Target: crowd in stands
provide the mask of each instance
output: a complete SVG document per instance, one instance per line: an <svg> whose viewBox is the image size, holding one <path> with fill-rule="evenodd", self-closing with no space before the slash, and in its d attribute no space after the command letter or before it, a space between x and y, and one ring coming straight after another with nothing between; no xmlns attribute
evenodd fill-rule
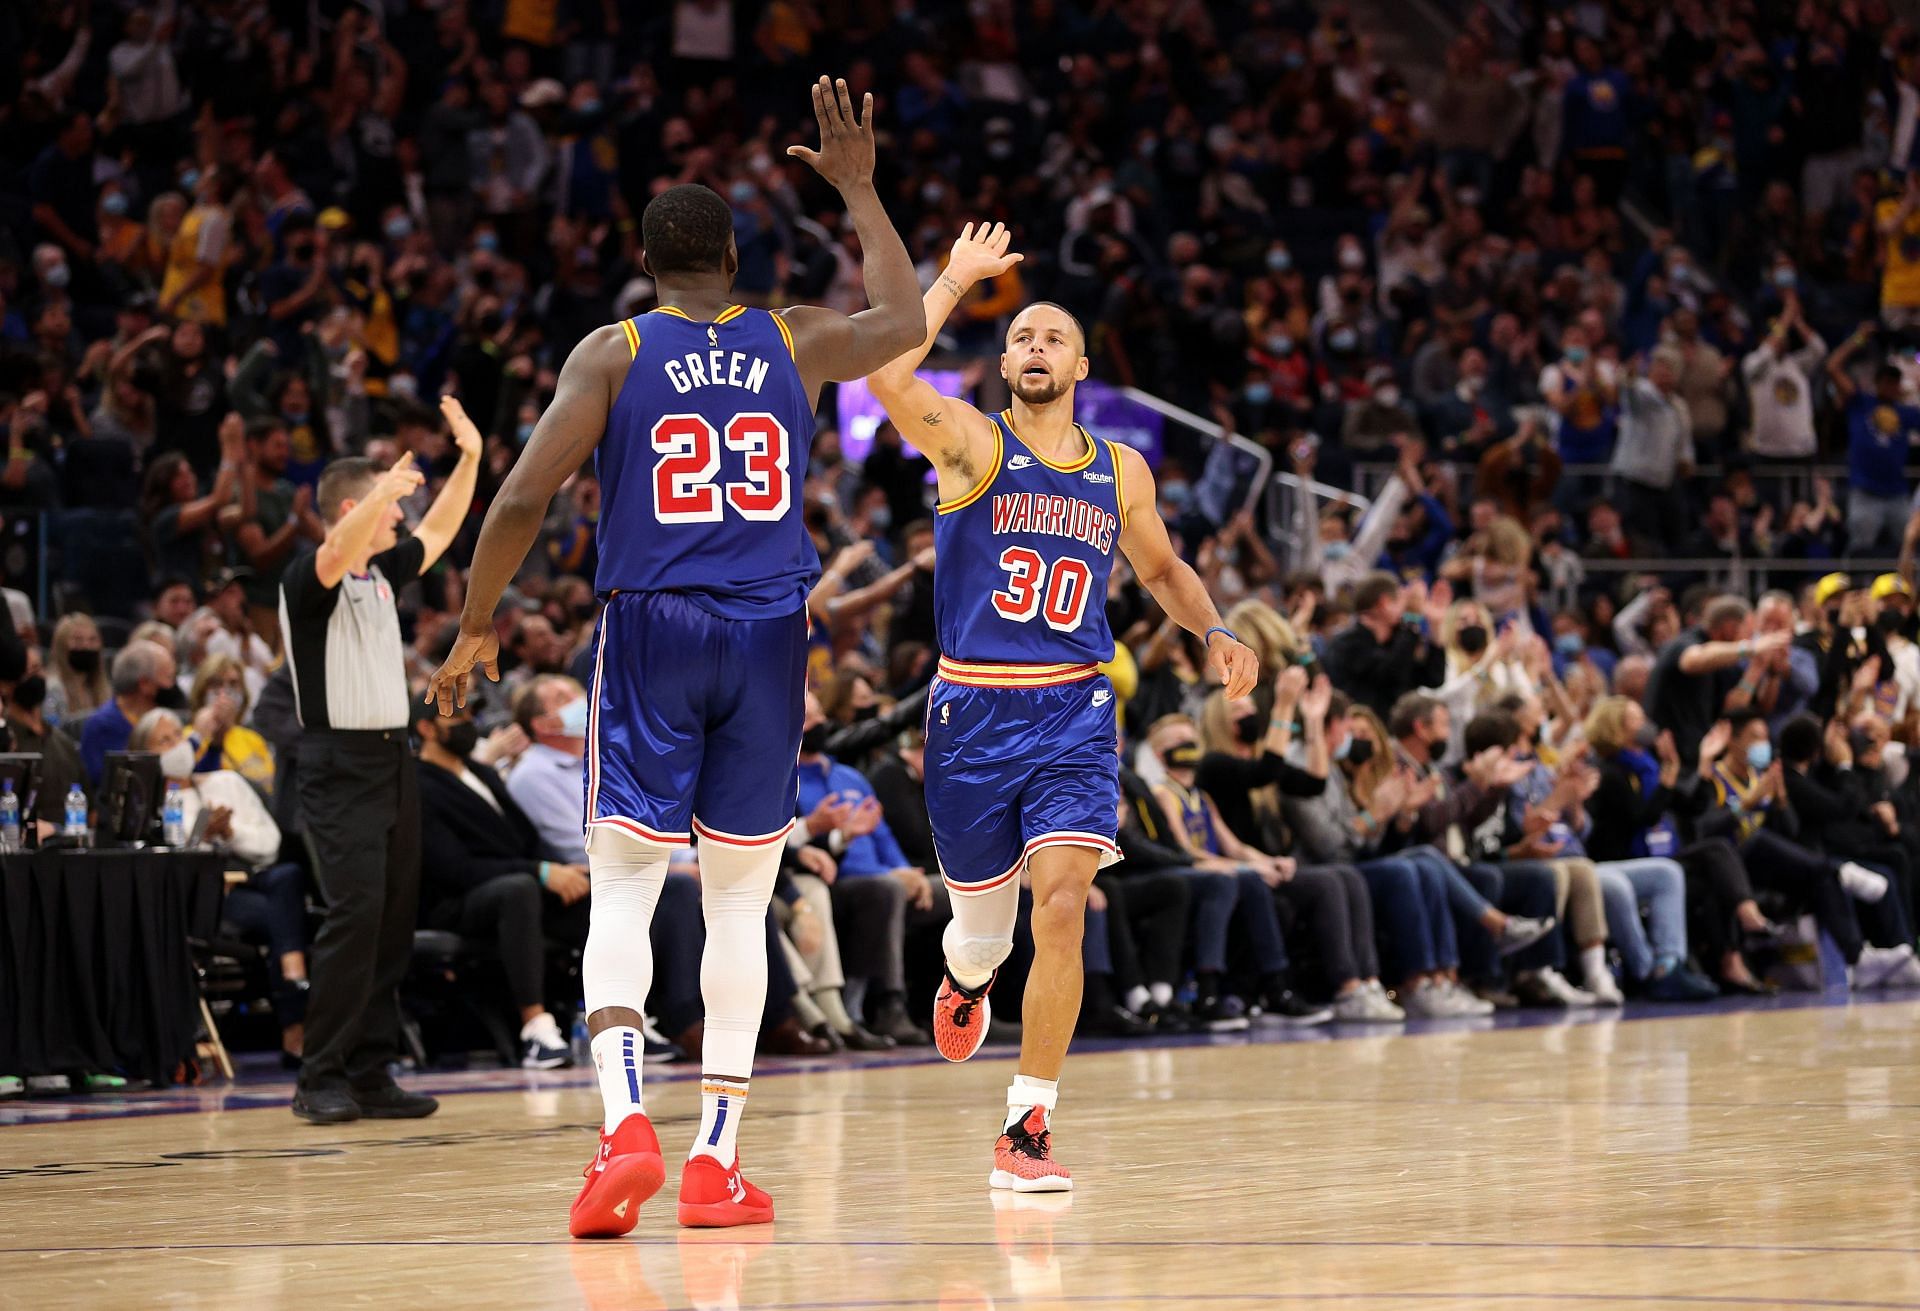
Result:
<svg viewBox="0 0 1920 1311"><path fill-rule="evenodd" d="M819 180L784 154L812 128L804 86L827 67L879 100L883 197L928 282L964 221L1007 221L1026 260L963 303L937 358L994 409L992 358L1013 310L1046 296L1085 321L1094 376L1154 393L1267 449L1290 494L1247 499L1244 446L1170 430L1158 474L1163 512L1267 674L1254 697L1231 703L1203 683L1201 653L1118 567L1107 603L1123 737L1122 863L1100 874L1087 918L1085 1028L1102 1035L1481 1015L1510 1004L1589 1007L1765 990L1796 977L1812 922L1840 948L1855 987L1916 986L1912 874L1920 852L1920 677L1909 444L1920 425L1920 35L1877 0L1541 3L1470 11L1431 83L1381 61L1340 0L670 0L638 6L603 0L25 0L0 16L0 401L6 600L23 648L0 672L13 746L45 753L44 821L124 747L156 750L251 877L228 916L267 947L285 1051L297 1057L309 886L288 775L299 730L279 643L278 578L323 533L312 491L329 458L410 454L430 478L407 513L417 519L456 456L431 402L455 392L487 438L475 515L446 560L402 597L416 689L449 648L476 525L584 334L656 304L638 250L638 213L667 184L705 182L733 205L741 302L861 307L858 242ZM919 732L936 651L929 468L883 424L869 446L838 430L830 390L805 481L806 519L822 558L797 831L769 924L768 1049L798 1055L923 1043L946 903L922 799ZM566 1061L564 957L582 944L591 883L579 837L600 497L589 468L569 482L499 617L505 682L453 720L420 717L426 927L452 930L498 957L528 1065ZM699 869L683 861L655 918L657 1054L699 1053Z"/></svg>

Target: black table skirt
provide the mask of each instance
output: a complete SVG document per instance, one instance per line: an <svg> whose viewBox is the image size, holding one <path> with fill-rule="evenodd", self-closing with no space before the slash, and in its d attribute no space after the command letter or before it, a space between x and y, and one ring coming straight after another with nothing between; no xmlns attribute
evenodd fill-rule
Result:
<svg viewBox="0 0 1920 1311"><path fill-rule="evenodd" d="M217 930L229 857L214 852L48 851L0 856L0 1074L23 1076L81 1071L114 1072L159 1082L171 1081L178 1063L191 1054L199 1020L196 979L188 937L211 938Z"/></svg>

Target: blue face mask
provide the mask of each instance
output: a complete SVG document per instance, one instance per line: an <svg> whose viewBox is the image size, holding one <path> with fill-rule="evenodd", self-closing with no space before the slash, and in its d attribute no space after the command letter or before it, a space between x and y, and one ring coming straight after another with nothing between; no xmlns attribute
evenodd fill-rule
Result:
<svg viewBox="0 0 1920 1311"><path fill-rule="evenodd" d="M1577 633L1567 632L1559 635L1555 640L1555 648L1559 653L1568 658L1576 658L1584 653L1584 641Z"/></svg>
<svg viewBox="0 0 1920 1311"><path fill-rule="evenodd" d="M1757 772L1762 772L1768 769L1773 761L1773 748L1770 741L1761 741L1748 746L1746 754L1748 763L1751 769Z"/></svg>
<svg viewBox="0 0 1920 1311"><path fill-rule="evenodd" d="M1798 280L1795 271L1791 268L1783 267L1775 270L1773 277L1773 281L1776 287L1784 290L1794 288Z"/></svg>
<svg viewBox="0 0 1920 1311"><path fill-rule="evenodd" d="M497 253L499 248L499 240L496 234L489 232L483 232L474 238L474 244L477 250L489 253Z"/></svg>
<svg viewBox="0 0 1920 1311"><path fill-rule="evenodd" d="M558 713L562 736L583 739L587 736L589 717L589 702L584 698L577 698L563 707Z"/></svg>
<svg viewBox="0 0 1920 1311"><path fill-rule="evenodd" d="M1272 388L1267 382L1254 382L1246 385L1243 393L1247 402L1254 406L1264 406L1270 402L1272 397Z"/></svg>
<svg viewBox="0 0 1920 1311"><path fill-rule="evenodd" d="M1351 554L1352 548L1350 543L1343 541L1335 541L1324 545L1322 550L1323 558L1330 563L1338 562L1345 559Z"/></svg>
<svg viewBox="0 0 1920 1311"><path fill-rule="evenodd" d="M1342 353L1352 351L1357 345L1357 334L1350 329L1343 328L1335 331L1329 335L1328 341L1330 346L1334 351Z"/></svg>
<svg viewBox="0 0 1920 1311"><path fill-rule="evenodd" d="M405 240L412 234L413 228L410 219L404 216L396 216L385 224L384 231L389 240L397 242Z"/></svg>
<svg viewBox="0 0 1920 1311"><path fill-rule="evenodd" d="M1337 761L1344 761L1348 759L1352 751L1353 739L1349 736L1341 742L1340 746L1333 751L1333 759Z"/></svg>
<svg viewBox="0 0 1920 1311"><path fill-rule="evenodd" d="M1174 510L1178 512L1186 510L1191 503L1191 488L1186 482L1171 481L1160 484L1161 498Z"/></svg>
<svg viewBox="0 0 1920 1311"><path fill-rule="evenodd" d="M517 443L524 446L533 433L536 424L530 420L519 424L516 430Z"/></svg>
<svg viewBox="0 0 1920 1311"><path fill-rule="evenodd" d="M589 99L582 104L577 112L581 115L590 117L598 115L603 107L601 101L597 99Z"/></svg>
<svg viewBox="0 0 1920 1311"><path fill-rule="evenodd" d="M189 169L180 176L180 186L183 191L191 193L197 189L201 175L199 169Z"/></svg>
<svg viewBox="0 0 1920 1311"><path fill-rule="evenodd" d="M1284 272L1290 270L1293 265L1289 251L1282 250L1270 250L1266 257L1267 268L1275 272Z"/></svg>
<svg viewBox="0 0 1920 1311"><path fill-rule="evenodd" d="M869 515L870 526L875 533L884 535L890 530L892 523L891 509L885 505L875 508Z"/></svg>
<svg viewBox="0 0 1920 1311"><path fill-rule="evenodd" d="M309 418L309 414L307 410L285 411L282 417L289 426L297 428L306 424Z"/></svg>
<svg viewBox="0 0 1920 1311"><path fill-rule="evenodd" d="M123 193L115 192L105 197L102 202L103 211L111 216L119 217L127 214L129 206L127 198Z"/></svg>
<svg viewBox="0 0 1920 1311"><path fill-rule="evenodd" d="M1567 362L1576 365L1584 363L1588 356L1587 348L1580 346L1574 346L1566 349L1564 353Z"/></svg>

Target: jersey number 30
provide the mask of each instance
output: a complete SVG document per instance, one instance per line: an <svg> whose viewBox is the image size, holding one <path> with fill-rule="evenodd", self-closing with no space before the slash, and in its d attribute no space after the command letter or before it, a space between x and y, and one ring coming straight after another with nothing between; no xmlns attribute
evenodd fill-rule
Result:
<svg viewBox="0 0 1920 1311"><path fill-rule="evenodd" d="M1003 551L998 564L1010 574L1006 589L992 593L992 605L1003 618L1020 623L1030 622L1038 615L1055 631L1068 632L1076 630L1082 621L1093 585L1092 569L1082 560L1067 556L1049 564L1036 552L1026 547L1012 546Z"/></svg>
<svg viewBox="0 0 1920 1311"><path fill-rule="evenodd" d="M651 445L660 456L654 468L654 500L657 519L662 523L714 523L724 519L726 503L748 521L777 521L786 515L792 503L789 433L776 417L767 413L735 414L721 435L705 417L694 413L663 416L652 428ZM727 450L745 452L745 479L716 486L713 480L720 468L722 440Z"/></svg>

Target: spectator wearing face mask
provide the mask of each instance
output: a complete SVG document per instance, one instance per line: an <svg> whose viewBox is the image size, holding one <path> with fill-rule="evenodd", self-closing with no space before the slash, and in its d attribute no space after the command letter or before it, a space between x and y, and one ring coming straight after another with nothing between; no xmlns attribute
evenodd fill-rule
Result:
<svg viewBox="0 0 1920 1311"><path fill-rule="evenodd" d="M49 651L50 676L45 711L49 723L56 725L83 719L108 700L111 693L104 662L101 635L92 618L86 614L74 613L62 617L55 627Z"/></svg>
<svg viewBox="0 0 1920 1311"><path fill-rule="evenodd" d="M1446 652L1435 638L1443 623L1450 589L1439 588L1431 595L1423 584L1404 587L1391 574L1375 573L1362 580L1353 595L1354 621L1331 640L1324 661L1337 689L1384 716L1401 695L1411 690L1440 685L1446 674Z"/></svg>
<svg viewBox="0 0 1920 1311"><path fill-rule="evenodd" d="M547 936L585 946L589 882L584 866L560 860L496 773L471 759L478 737L473 701L448 718L419 707L414 726L420 740L419 767L422 860L421 921L424 926L452 931L495 948L506 971L510 996L517 1009L523 1068L552 1069L572 1064L567 1044L544 1000Z"/></svg>
<svg viewBox="0 0 1920 1311"><path fill-rule="evenodd" d="M188 700L176 685L176 664L172 652L155 642L133 641L114 658L111 680L112 698L88 716L80 737L81 756L91 786L100 783L107 753L125 750L135 724L155 707L178 711L185 709Z"/></svg>
<svg viewBox="0 0 1920 1311"><path fill-rule="evenodd" d="M86 786L85 772L74 740L47 722L44 705L49 688L36 651L24 649L19 667L23 671L5 696L5 728L12 734L13 750L40 754L42 758L37 817L50 824L63 823L65 801L74 783Z"/></svg>
<svg viewBox="0 0 1920 1311"><path fill-rule="evenodd" d="M1774 321L1765 337L1740 363L1752 410L1752 430L1749 447L1753 454L1767 459L1796 460L1813 456L1817 446L1811 383L1827 351L1826 341L1805 321L1799 296L1789 289L1783 313Z"/></svg>

